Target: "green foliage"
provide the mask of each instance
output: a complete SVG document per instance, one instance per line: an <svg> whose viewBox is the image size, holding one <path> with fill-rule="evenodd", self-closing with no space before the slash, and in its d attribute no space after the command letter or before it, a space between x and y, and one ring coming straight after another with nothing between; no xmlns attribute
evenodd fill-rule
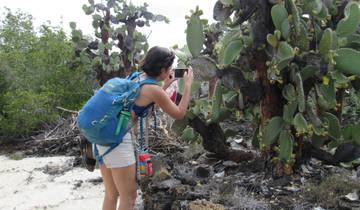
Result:
<svg viewBox="0 0 360 210"><path fill-rule="evenodd" d="M201 56L191 59L190 64L191 67L193 68L196 79L202 80L204 81L208 81L215 77L218 71L218 69L214 60L208 57L202 56Z"/></svg>
<svg viewBox="0 0 360 210"><path fill-rule="evenodd" d="M213 122L217 122L219 119L221 115L221 105L223 102L223 96L222 98L223 90L221 80L218 80L216 84L216 85L212 101L212 112L211 119Z"/></svg>
<svg viewBox="0 0 360 210"><path fill-rule="evenodd" d="M336 67L338 70L344 73L357 75L360 76L360 72L359 68L357 68L360 64L360 52L356 50L348 48L342 48L336 51L337 56L335 57Z"/></svg>
<svg viewBox="0 0 360 210"><path fill-rule="evenodd" d="M245 8L235 2L219 1L214 5L214 17L218 22L210 26L204 25L206 37L202 56L207 56L217 61L218 75L222 84L227 87L220 95L216 86L213 98L211 116L223 116L222 111L231 104L233 112L239 113L243 117L245 110L254 110L260 106L262 111L249 113L257 113L253 117L256 129L253 140L253 145L273 155L269 150L280 147L279 158L287 164L293 164L294 152L300 149L298 141L311 140L314 146L321 147L326 143L327 148L335 147L345 142L359 142L354 126L346 125L346 129L340 125L341 119L340 110L351 116L352 122L359 123L354 119L359 113L358 109L359 101L352 95L357 95L360 62L360 34L358 30L360 22L360 9L358 1L348 1L345 9L336 1L308 0L286 0L282 1L271 1L271 7L262 1L248 1ZM256 93L261 90L254 91L254 81L265 94L260 99L256 100ZM197 109L196 114L202 115L205 111L195 102ZM278 109L270 111L267 106ZM273 25L267 24L270 17ZM235 94L238 100L234 103ZM194 45L188 41L188 46ZM351 108L348 107L350 100Z"/></svg>
<svg viewBox="0 0 360 210"><path fill-rule="evenodd" d="M294 140L292 135L290 131L286 130L282 130L279 137L279 143L280 147L279 158L284 161L286 162L290 160L293 152L293 148Z"/></svg>
<svg viewBox="0 0 360 210"><path fill-rule="evenodd" d="M277 29L281 31L282 29L283 22L287 20L288 18L288 13L284 5L282 4L277 4L273 6L271 10L271 14L272 20L276 28Z"/></svg>
<svg viewBox="0 0 360 210"><path fill-rule="evenodd" d="M187 34L186 38L188 45L190 51L193 57L195 57L199 56L201 51L203 48L204 37L203 30L203 25L200 19L200 15L202 14L202 11L197 8L195 12L189 17L187 29Z"/></svg>
<svg viewBox="0 0 360 210"><path fill-rule="evenodd" d="M96 38L92 40L82 34L82 31L76 28L76 23L72 22L70 26L72 30L72 39L75 49L78 53L76 59L80 59L82 64L88 65L92 64L92 70L97 73L97 79L101 86L109 79L115 76L123 77L129 75L132 71L137 70L137 66L145 53L148 49L147 37L135 29L146 26L150 26L150 22L161 21L168 23L169 21L165 16L153 14L147 10L148 5L145 3L140 6L136 6L130 2L123 0L106 0L97 2L91 1L87 4L83 5L83 9L86 15L91 15L93 20L92 24Z"/></svg>
<svg viewBox="0 0 360 210"><path fill-rule="evenodd" d="M279 43L277 38L276 36L272 34L268 34L267 37L267 41L273 48L277 48L278 44Z"/></svg>
<svg viewBox="0 0 360 210"><path fill-rule="evenodd" d="M220 64L226 66L231 64L239 55L242 49L243 45L243 41L240 39L236 40L234 40L229 43L224 49L221 56L220 60Z"/></svg>
<svg viewBox="0 0 360 210"><path fill-rule="evenodd" d="M3 117L0 121L1 129L0 136L10 136L27 135L33 133L42 123L55 121L57 114L52 107L51 98L47 93L36 93L31 91L21 90L17 90L14 92L9 92L4 96L5 102L3 109Z"/></svg>
<svg viewBox="0 0 360 210"><path fill-rule="evenodd" d="M323 114L325 119L327 120L328 124L328 131L329 135L332 139L336 141L336 140L340 140L340 134L341 136L340 129L340 124L338 118L332 114L328 112L326 112Z"/></svg>
<svg viewBox="0 0 360 210"><path fill-rule="evenodd" d="M299 36L301 32L300 25L301 23L299 11L296 5L295 4L295 0L287 0L286 3L290 5L289 6L291 11L292 17L293 18L292 21L293 22L296 36Z"/></svg>
<svg viewBox="0 0 360 210"><path fill-rule="evenodd" d="M344 106L342 110L342 115L346 117L346 118L350 118L350 121L352 123L354 123L354 119L351 119L352 118L354 118L360 114L360 97L359 92L352 88L347 91L347 95L344 100Z"/></svg>
<svg viewBox="0 0 360 210"><path fill-rule="evenodd" d="M284 121L286 121L288 123L292 123L293 121L293 117L296 111L298 105L297 101L292 101L288 103L289 104L284 105L283 112L283 117Z"/></svg>
<svg viewBox="0 0 360 210"><path fill-rule="evenodd" d="M200 85L201 85L199 81L194 81L191 88L191 95L197 95L199 91ZM179 79L178 82L178 89L179 93L183 94L184 88L184 81L183 79Z"/></svg>
<svg viewBox="0 0 360 210"><path fill-rule="evenodd" d="M184 129L180 138L181 138L181 140L188 142L194 142L199 139L199 134L195 132L192 128L188 127Z"/></svg>
<svg viewBox="0 0 360 210"><path fill-rule="evenodd" d="M310 46L310 43L308 30L305 22L303 21L301 21L300 26L300 34L296 36L298 37L295 39L291 40L291 44L295 47L299 48L299 51L308 51Z"/></svg>
<svg viewBox="0 0 360 210"><path fill-rule="evenodd" d="M320 54L323 54L321 55L326 56L332 48L333 44L333 42L337 40L334 40L333 39L333 31L329 28L327 28L324 32L321 39L319 49Z"/></svg>
<svg viewBox="0 0 360 210"><path fill-rule="evenodd" d="M358 123L353 126L349 126L349 128L350 128L348 132L350 133L348 137L348 139L352 139L350 138L352 137L355 143L359 146L360 146L360 123ZM344 138L346 138L345 136Z"/></svg>
<svg viewBox="0 0 360 210"><path fill-rule="evenodd" d="M230 31L223 35L220 41L216 44L216 48L218 56L218 61L220 66L227 66L231 64L238 57L239 57L241 51L244 45L243 39L238 31Z"/></svg>
<svg viewBox="0 0 360 210"><path fill-rule="evenodd" d="M298 136L303 135L307 132L308 126L308 124L306 120L303 115L300 112L296 114L293 121L293 124L296 130L296 135Z"/></svg>
<svg viewBox="0 0 360 210"><path fill-rule="evenodd" d="M305 110L305 96L303 86L303 82L300 73L296 73L295 76L294 81L296 85L297 98L298 108L300 112L304 112Z"/></svg>
<svg viewBox="0 0 360 210"><path fill-rule="evenodd" d="M311 202L315 202L319 204L325 208L338 208L338 203L342 198L346 194L353 192L354 189L360 189L360 183L358 179L351 179L346 176L341 176L337 174L330 176L326 177L321 183L315 182L317 183L309 183L305 186L306 190L307 199Z"/></svg>
<svg viewBox="0 0 360 210"><path fill-rule="evenodd" d="M5 71L1 69L0 70L0 110L3 110L3 108L5 101L5 97L6 91L9 85L8 82L5 77ZM2 115L3 111L0 112L0 118Z"/></svg>
<svg viewBox="0 0 360 210"><path fill-rule="evenodd" d="M319 107L320 107L325 110L330 110L335 108L336 106L336 91L333 80L332 82L331 80L328 84L316 84L315 89L316 89L316 93L318 96L317 100Z"/></svg>
<svg viewBox="0 0 360 210"><path fill-rule="evenodd" d="M265 128L264 131L263 135L262 140L263 143L268 146L274 143L275 143L276 140L284 125L284 122L282 118L280 117L273 117L269 122Z"/></svg>
<svg viewBox="0 0 360 210"><path fill-rule="evenodd" d="M339 36L345 37L350 35L354 33L358 28L358 26L360 22L360 12L359 3L355 2L350 2L347 6L345 10L345 17L339 22L337 26L336 31Z"/></svg>
<svg viewBox="0 0 360 210"><path fill-rule="evenodd" d="M294 49L288 43L284 41L280 41L276 49L276 55L272 58L268 72L268 78L271 80L277 81L281 83L282 79L280 77L280 72L289 65L295 55Z"/></svg>
<svg viewBox="0 0 360 210"><path fill-rule="evenodd" d="M173 124L172 122L171 128L177 135L181 135L183 131L187 126L188 125L188 121L189 121L187 117L182 118L184 119L179 120L175 120Z"/></svg>
<svg viewBox="0 0 360 210"><path fill-rule="evenodd" d="M282 96L287 100L290 102L295 101L297 96L297 94L295 88L292 84L288 84L286 85L285 85L282 91Z"/></svg>
<svg viewBox="0 0 360 210"><path fill-rule="evenodd" d="M279 71L286 67L290 62L294 56L294 52L292 47L288 44L285 42L280 42L278 48L277 56L278 58L277 68Z"/></svg>
<svg viewBox="0 0 360 210"><path fill-rule="evenodd" d="M59 106L76 110L80 108L83 102L91 93L91 77L88 71L88 66L77 63L69 63L74 55L72 43L68 39L62 29L43 24L37 32L33 29L31 16L25 14L20 12L12 13L9 9L5 17L1 22L0 27L0 63L1 74L0 79L0 105L1 109L0 128L0 138L8 138L22 136L26 136L34 133L43 123L50 123L55 120L59 113L56 107Z"/></svg>

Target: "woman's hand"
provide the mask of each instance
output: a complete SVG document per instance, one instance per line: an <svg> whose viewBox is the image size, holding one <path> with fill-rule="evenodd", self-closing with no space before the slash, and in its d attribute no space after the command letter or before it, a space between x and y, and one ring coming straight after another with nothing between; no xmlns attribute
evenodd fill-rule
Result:
<svg viewBox="0 0 360 210"><path fill-rule="evenodd" d="M163 88L163 90L165 90L176 80L174 75L174 71L172 69L170 75L168 78L164 79Z"/></svg>
<svg viewBox="0 0 360 210"><path fill-rule="evenodd" d="M191 85L193 81L193 70L190 66L188 69L189 70L184 72L184 76L183 77L185 86L187 86L191 87Z"/></svg>

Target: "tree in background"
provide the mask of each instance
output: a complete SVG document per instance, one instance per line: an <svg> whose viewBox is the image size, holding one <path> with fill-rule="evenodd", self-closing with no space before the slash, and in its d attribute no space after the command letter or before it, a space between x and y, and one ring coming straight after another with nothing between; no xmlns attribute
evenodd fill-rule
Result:
<svg viewBox="0 0 360 210"><path fill-rule="evenodd" d="M69 68L69 62L74 55L72 42L68 40L63 30L59 28L52 27L48 25L42 25L39 30L34 30L31 16L19 11L13 13L8 9L1 22L0 27L0 67L1 71L0 80L0 139L6 139L16 137L26 137L27 135L34 134L39 127L45 123L50 123L58 118L58 111L55 106L60 106L72 109L79 109L84 101L91 95L91 79L89 67L82 64L72 69Z"/></svg>
<svg viewBox="0 0 360 210"><path fill-rule="evenodd" d="M109 79L116 76L123 77L129 75L136 67L142 56L148 49L147 38L142 34L136 30L136 27L150 26L150 22L161 21L168 22L167 18L161 15L155 15L147 10L148 5L146 3L142 6L136 6L124 0L106 0L105 3L95 3L94 0L88 0L89 4L83 6L84 12L88 15L92 15L93 22L92 22L95 32L95 40L89 41L90 39L83 36L81 30L76 29L76 25L74 22L70 24L72 31L72 39L76 45L76 56L74 64L84 62L90 62L94 71L96 72L96 78L101 86Z"/></svg>

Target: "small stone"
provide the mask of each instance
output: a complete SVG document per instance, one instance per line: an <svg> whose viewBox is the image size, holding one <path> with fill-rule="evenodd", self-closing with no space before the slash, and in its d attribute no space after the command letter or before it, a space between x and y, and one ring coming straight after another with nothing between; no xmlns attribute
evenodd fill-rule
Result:
<svg viewBox="0 0 360 210"><path fill-rule="evenodd" d="M223 164L224 166L229 167L237 167L238 165L239 164L233 161L224 161Z"/></svg>
<svg viewBox="0 0 360 210"><path fill-rule="evenodd" d="M166 168L161 168L161 169L155 172L154 171L153 180L156 181L163 181L171 178L171 175Z"/></svg>
<svg viewBox="0 0 360 210"><path fill-rule="evenodd" d="M225 210L225 207L222 205L213 203L209 201L203 200L197 200L189 203L188 209L191 210Z"/></svg>
<svg viewBox="0 0 360 210"><path fill-rule="evenodd" d="M314 207L314 210L325 210L325 209L319 206L320 207Z"/></svg>
<svg viewBox="0 0 360 210"><path fill-rule="evenodd" d="M153 179L154 181L158 181L158 182L166 180L171 178L171 175L167 169L166 164L164 164L164 162L160 160L154 160L152 161L153 165L153 172L154 170Z"/></svg>
<svg viewBox="0 0 360 210"><path fill-rule="evenodd" d="M93 178L88 180L88 182L89 182L95 185L96 184L102 183L103 181L102 177L96 177L98 178Z"/></svg>
<svg viewBox="0 0 360 210"><path fill-rule="evenodd" d="M271 190L267 187L263 185L261 187L260 185L261 192L264 196L265 198L269 198L273 195L272 194Z"/></svg>
<svg viewBox="0 0 360 210"><path fill-rule="evenodd" d="M221 178L225 176L225 171L224 171L214 174L214 177Z"/></svg>
<svg viewBox="0 0 360 210"><path fill-rule="evenodd" d="M180 177L175 177L181 180L182 184L191 185L189 186L194 186L198 183L194 180L194 177L190 175L185 174L187 175L184 175Z"/></svg>
<svg viewBox="0 0 360 210"><path fill-rule="evenodd" d="M80 187L81 187L81 186L83 182L82 180L76 180L74 185L74 189L76 189Z"/></svg>
<svg viewBox="0 0 360 210"><path fill-rule="evenodd" d="M242 137L238 139L233 140L235 141L235 142L239 144L243 142L244 139Z"/></svg>
<svg viewBox="0 0 360 210"><path fill-rule="evenodd" d="M306 166L307 165L302 164L301 167L302 171L306 174L310 174L311 173Z"/></svg>
<svg viewBox="0 0 360 210"><path fill-rule="evenodd" d="M188 160L197 159L200 155L204 153L205 151L202 145L203 144L197 144L193 143L195 144L191 144L191 146L184 151L183 155L186 160Z"/></svg>
<svg viewBox="0 0 360 210"><path fill-rule="evenodd" d="M193 160L194 161L190 161L190 164L194 165L198 165L198 162Z"/></svg>
<svg viewBox="0 0 360 210"><path fill-rule="evenodd" d="M175 188L176 186L181 184L181 181L176 179L169 179L161 182L155 183L152 185L152 188L160 190L166 190Z"/></svg>
<svg viewBox="0 0 360 210"><path fill-rule="evenodd" d="M301 176L300 181L302 184L305 184L306 180L306 178L302 177Z"/></svg>
<svg viewBox="0 0 360 210"><path fill-rule="evenodd" d="M187 194L188 189L189 191L188 186L184 185L178 185L170 192L174 193L174 195L178 198L182 198L184 194Z"/></svg>
<svg viewBox="0 0 360 210"><path fill-rule="evenodd" d="M357 191L356 190L354 191L353 192L346 195L345 196L346 199L350 201L355 201L359 200L359 195Z"/></svg>
<svg viewBox="0 0 360 210"><path fill-rule="evenodd" d="M283 188L285 189L292 192L298 192L300 189L296 187L292 186L287 186Z"/></svg>

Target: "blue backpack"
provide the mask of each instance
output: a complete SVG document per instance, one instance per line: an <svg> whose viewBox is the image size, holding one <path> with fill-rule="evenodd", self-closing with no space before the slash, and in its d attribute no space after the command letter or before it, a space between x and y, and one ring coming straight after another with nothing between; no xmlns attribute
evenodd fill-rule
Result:
<svg viewBox="0 0 360 210"><path fill-rule="evenodd" d="M105 146L109 146L109 148L102 156L107 154L122 142L123 138L130 129L129 123L130 114L132 106L139 95L140 87L145 84L157 84L156 80L151 78L136 82L132 80L140 76L140 72L135 72L127 78L113 78L106 82L87 102L80 111L77 120L77 125L80 131L91 143ZM98 156L98 160L101 161L102 157L99 157L98 153L95 149L95 155Z"/></svg>

